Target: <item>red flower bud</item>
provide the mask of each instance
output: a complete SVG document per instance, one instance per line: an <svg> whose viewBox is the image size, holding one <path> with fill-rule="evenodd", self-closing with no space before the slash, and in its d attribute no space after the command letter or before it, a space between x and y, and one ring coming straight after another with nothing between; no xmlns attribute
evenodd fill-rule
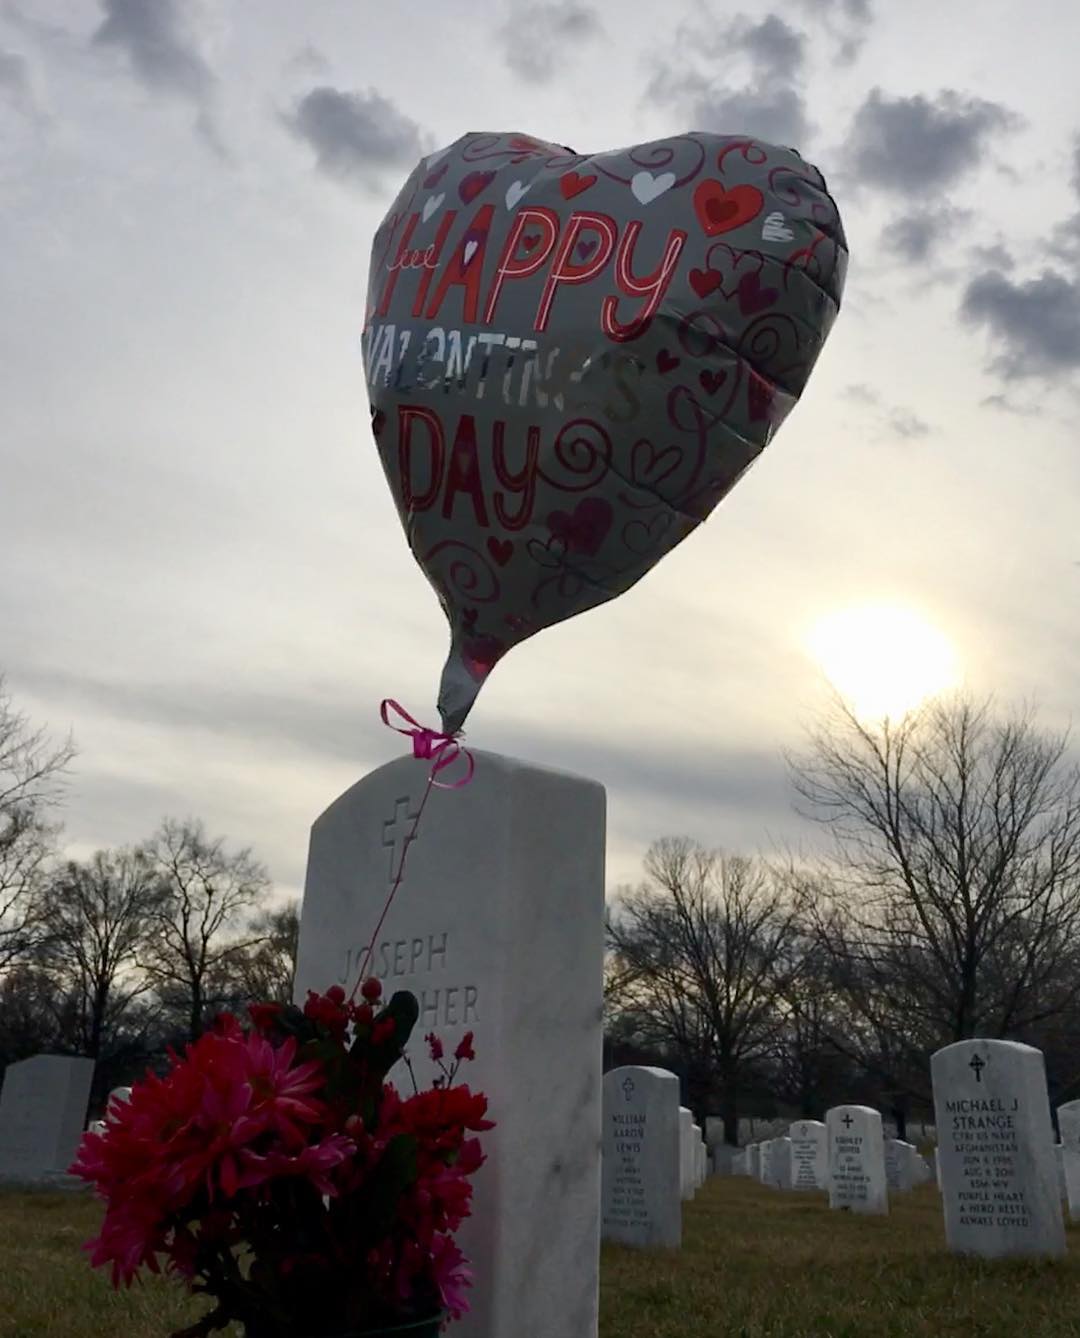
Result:
<svg viewBox="0 0 1080 1338"><path fill-rule="evenodd" d="M254 1003L248 1006L248 1010L252 1025L259 1031L269 1031L273 1026L275 1021L283 1010L283 1005L276 1003Z"/></svg>
<svg viewBox="0 0 1080 1338"><path fill-rule="evenodd" d="M473 1044L474 1033L469 1030L464 1036L456 1048L455 1053L455 1058L460 1061L475 1059L475 1052L473 1048Z"/></svg>
<svg viewBox="0 0 1080 1338"><path fill-rule="evenodd" d="M345 990L339 985L332 985L326 992L326 998L336 1005L340 1006L344 1004L345 1000Z"/></svg>
<svg viewBox="0 0 1080 1338"><path fill-rule="evenodd" d="M365 1003L354 1007L353 1012L353 1016L354 1022L358 1025L365 1026L371 1023L373 1016L373 1011L370 1004Z"/></svg>
<svg viewBox="0 0 1080 1338"><path fill-rule="evenodd" d="M444 1049L442 1041L433 1033L430 1033L424 1037L429 1046L431 1059L436 1062L442 1060L444 1053Z"/></svg>
<svg viewBox="0 0 1080 1338"><path fill-rule="evenodd" d="M361 993L364 999L371 1003L377 1002L380 998L382 994L382 987L380 982L376 978L372 977L364 982L361 989Z"/></svg>

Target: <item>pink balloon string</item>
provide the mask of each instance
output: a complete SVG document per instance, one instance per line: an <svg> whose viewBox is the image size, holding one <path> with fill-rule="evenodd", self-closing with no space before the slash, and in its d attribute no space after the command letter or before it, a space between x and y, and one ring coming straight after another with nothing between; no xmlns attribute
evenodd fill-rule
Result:
<svg viewBox="0 0 1080 1338"><path fill-rule="evenodd" d="M445 733L423 726L394 699L384 699L380 707L380 717L385 725L412 740L413 757L431 762L423 795L409 831L405 838L392 885L366 950L358 976L350 995L353 1000L365 980L380 932L402 882L408 850L416 837L422 815L433 789L460 789L471 781L476 768L472 754L460 744L458 735ZM437 776L460 759L465 759L465 773L454 780L439 780ZM391 719L391 713L406 724L402 727Z"/></svg>

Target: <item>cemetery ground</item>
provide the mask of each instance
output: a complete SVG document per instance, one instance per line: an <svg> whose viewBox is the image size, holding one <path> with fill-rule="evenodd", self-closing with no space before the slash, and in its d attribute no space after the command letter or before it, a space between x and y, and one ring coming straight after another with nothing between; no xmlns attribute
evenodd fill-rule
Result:
<svg viewBox="0 0 1080 1338"><path fill-rule="evenodd" d="M824 1195L773 1191L743 1177L713 1177L685 1207L683 1249L646 1253L605 1245L602 1259L600 1338L802 1338L803 1334L838 1338L898 1338L902 1335L1031 1338L1080 1334L1080 1225L1069 1230L1069 1257L1056 1263L967 1260L946 1254L939 1194L931 1183L894 1198L887 1218L828 1211ZM82 1259L78 1244L95 1230L101 1210L88 1195L4 1192L0 1194L0 1338L165 1338L171 1329L192 1321L204 1307L185 1298L175 1285L154 1279L118 1295ZM530 1338L527 1317L517 1332L499 1338Z"/></svg>

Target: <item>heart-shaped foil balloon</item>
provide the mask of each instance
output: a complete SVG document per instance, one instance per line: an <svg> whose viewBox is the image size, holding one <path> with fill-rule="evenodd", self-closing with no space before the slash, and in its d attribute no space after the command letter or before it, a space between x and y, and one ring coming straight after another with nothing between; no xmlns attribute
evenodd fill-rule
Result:
<svg viewBox="0 0 1080 1338"><path fill-rule="evenodd" d="M839 214L819 172L793 151L744 137L691 133L627 149L584 156L523 134L470 134L418 164L375 236L363 346L375 438L411 549L440 597L453 639L438 698L445 731L459 730L487 675L507 650L531 634L624 592L703 521L756 457L797 401L838 311L848 255Z"/></svg>

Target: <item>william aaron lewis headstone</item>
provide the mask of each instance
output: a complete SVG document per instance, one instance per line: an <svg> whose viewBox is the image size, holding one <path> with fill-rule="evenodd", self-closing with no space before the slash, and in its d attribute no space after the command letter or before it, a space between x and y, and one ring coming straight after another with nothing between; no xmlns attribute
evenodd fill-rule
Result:
<svg viewBox="0 0 1080 1338"><path fill-rule="evenodd" d="M474 1031L477 1060L463 1069L461 1079L487 1095L496 1128L481 1137L488 1161L476 1174L473 1213L458 1236L474 1273L470 1315L455 1325L456 1338L505 1338L528 1317L531 1338L593 1338L597 1331L600 1176L605 814L605 791L596 783L477 751L473 779L461 789L432 791L416 837L409 845L403 881L377 940L371 972L383 982L386 995L409 988L419 1000L420 1016L409 1054L421 1085L433 1076L422 1037L433 1030L451 1050L466 1031ZM351 990L392 882L425 787L428 765L407 756L363 778L331 805L313 826L301 922L295 997L338 983ZM412 1089L401 1065L391 1077L401 1088Z"/></svg>
<svg viewBox="0 0 1080 1338"><path fill-rule="evenodd" d="M974 1039L957 1042L936 1052L930 1059L947 1243L951 1251L993 1257L1012 1255L1057 1256L1065 1254L1065 1240L1054 1139L1042 1052L1032 1047L1012 1041Z"/></svg>
<svg viewBox="0 0 1080 1338"><path fill-rule="evenodd" d="M602 1224L604 1238L632 1246L677 1248L681 1242L681 1160L678 1077L663 1069L641 1066L627 1066L608 1071L603 1080Z"/></svg>

